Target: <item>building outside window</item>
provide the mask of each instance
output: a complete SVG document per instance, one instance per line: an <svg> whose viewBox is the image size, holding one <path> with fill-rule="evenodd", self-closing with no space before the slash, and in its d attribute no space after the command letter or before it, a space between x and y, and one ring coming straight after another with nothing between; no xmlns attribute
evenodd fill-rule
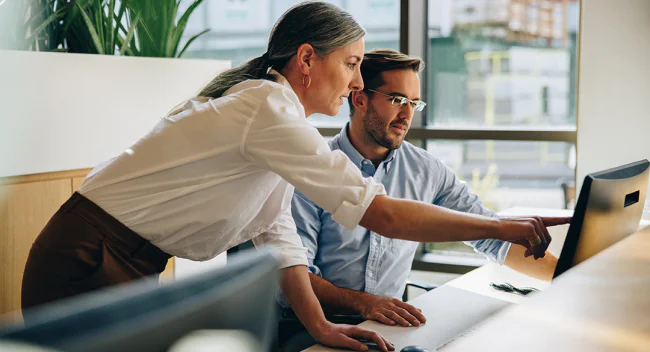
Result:
<svg viewBox="0 0 650 352"><path fill-rule="evenodd" d="M444 162L479 195L487 206L497 212L511 207L572 208L575 201L571 196L575 173L575 140L576 54L579 6L577 1L557 0L428 0L428 55L427 88L429 101L425 125L429 128L455 131L453 139L428 139L425 148ZM458 243L431 243L424 248L429 251L459 251L472 252L470 248ZM499 140L499 136L507 136L513 140ZM564 132L562 136L553 135L553 131ZM544 136L551 136L554 140L543 140ZM482 139L475 139L478 132Z"/></svg>

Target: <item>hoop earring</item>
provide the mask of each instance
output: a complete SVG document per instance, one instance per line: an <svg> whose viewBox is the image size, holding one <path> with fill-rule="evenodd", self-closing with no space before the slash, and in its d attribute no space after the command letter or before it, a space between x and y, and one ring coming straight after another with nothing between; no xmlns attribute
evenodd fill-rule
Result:
<svg viewBox="0 0 650 352"><path fill-rule="evenodd" d="M311 77L308 75L304 75L303 78L302 82L304 87L308 89L311 84ZM308 81L305 85L305 78L308 78Z"/></svg>

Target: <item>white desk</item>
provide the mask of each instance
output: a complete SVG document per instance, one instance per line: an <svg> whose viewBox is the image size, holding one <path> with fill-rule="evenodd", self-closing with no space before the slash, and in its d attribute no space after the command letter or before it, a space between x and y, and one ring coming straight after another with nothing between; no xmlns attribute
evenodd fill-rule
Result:
<svg viewBox="0 0 650 352"><path fill-rule="evenodd" d="M475 330L446 346L439 352L476 351L591 351L650 351L650 269L650 226L624 239L590 259L571 269L557 279L549 289L533 297L524 304L512 306L499 313Z"/></svg>
<svg viewBox="0 0 650 352"><path fill-rule="evenodd" d="M530 297L524 297L495 290L489 286L489 282L508 282L516 286L529 286L538 288L542 290L549 290L550 283L532 278L514 271L514 270L491 263L445 284L458 288L515 303L524 303L544 294L543 292ZM425 324L418 327L387 326L374 321L365 321L358 326L380 333L395 345L397 351L406 346L413 345L426 346L427 337L436 333L433 326ZM571 216L573 211L548 209L522 208L511 208L499 214L503 216L531 215L548 216ZM561 252L561 248L569 225L562 225L549 229L553 240L549 248L550 252L557 255ZM435 289L408 302L421 310L426 317L429 310L430 303L435 295ZM303 351L310 352L342 351L320 345L315 345ZM455 343L444 348L444 352L453 347L455 351L462 351L471 349L456 349ZM481 344L477 341L474 350L485 350L477 347ZM463 302L456 301L449 303L461 305ZM648 225L648 222L642 222L642 225ZM529 347L520 345L520 349ZM650 258L647 263L650 265ZM648 232L650 238L650 228ZM646 312L650 312L650 307Z"/></svg>
<svg viewBox="0 0 650 352"><path fill-rule="evenodd" d="M449 285L487 296L515 303L520 303L526 300L527 297L495 290L488 285L492 282L500 283L506 282L518 287L533 287L541 290L545 290L550 286L550 282L539 280L525 275L506 267L493 263L489 263L462 276L447 283ZM534 214L535 215L551 217L561 217L572 216L573 211L561 209L551 209L527 208L522 207L518 208L511 208L499 213L500 216L517 216ZM559 257L569 226L568 224L548 228L552 238L552 241L548 249L549 252Z"/></svg>

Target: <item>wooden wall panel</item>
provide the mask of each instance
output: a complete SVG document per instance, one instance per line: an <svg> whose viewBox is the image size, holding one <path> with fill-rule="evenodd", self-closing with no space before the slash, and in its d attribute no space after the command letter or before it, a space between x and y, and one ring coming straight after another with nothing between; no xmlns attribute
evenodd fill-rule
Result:
<svg viewBox="0 0 650 352"><path fill-rule="evenodd" d="M78 190L81 186L82 185L85 178L86 177L75 177L73 178L72 179L72 192L74 192Z"/></svg>
<svg viewBox="0 0 650 352"><path fill-rule="evenodd" d="M22 276L29 251L34 240L51 217L69 197L72 192L70 178L66 179L8 185L0 185L0 314L20 309L20 297Z"/></svg>
<svg viewBox="0 0 650 352"><path fill-rule="evenodd" d="M0 315L8 313L18 319L22 318L20 314L20 295L24 268L30 248L34 240L51 217L70 196L75 191L81 186L86 175L91 169L80 169L67 171L0 178ZM165 270L160 277L161 282L168 282L174 279L175 258L171 258Z"/></svg>
<svg viewBox="0 0 650 352"><path fill-rule="evenodd" d="M165 269L160 275L160 281L163 283L173 281L175 277L175 257L171 257Z"/></svg>

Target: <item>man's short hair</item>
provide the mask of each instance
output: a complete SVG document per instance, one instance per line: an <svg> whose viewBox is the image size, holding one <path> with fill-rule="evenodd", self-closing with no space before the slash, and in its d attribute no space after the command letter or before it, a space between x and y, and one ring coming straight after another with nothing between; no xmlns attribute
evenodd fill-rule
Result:
<svg viewBox="0 0 650 352"><path fill-rule="evenodd" d="M424 66L424 62L420 58L412 57L391 49L374 49L364 54L360 69L365 89L376 89L384 84L382 73L386 71L408 69L410 69L417 73L423 70ZM354 106L351 98L352 92L348 98L348 102L350 109L350 118L354 113Z"/></svg>

